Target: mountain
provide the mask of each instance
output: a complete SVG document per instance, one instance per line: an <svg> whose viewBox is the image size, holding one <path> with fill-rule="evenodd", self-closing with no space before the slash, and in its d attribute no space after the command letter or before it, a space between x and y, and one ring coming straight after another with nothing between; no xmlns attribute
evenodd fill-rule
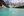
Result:
<svg viewBox="0 0 24 16"><path fill-rule="evenodd" d="M12 3L10 2L11 5L18 6L23 6L24 4L24 2L20 3L21 2L16 3Z"/></svg>

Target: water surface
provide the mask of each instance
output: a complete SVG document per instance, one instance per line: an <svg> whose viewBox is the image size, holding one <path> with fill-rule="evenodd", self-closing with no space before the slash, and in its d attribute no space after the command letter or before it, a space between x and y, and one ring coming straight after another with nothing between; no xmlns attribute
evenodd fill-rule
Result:
<svg viewBox="0 0 24 16"><path fill-rule="evenodd" d="M1 9L0 10L0 16L24 16L24 8L3 8Z"/></svg>

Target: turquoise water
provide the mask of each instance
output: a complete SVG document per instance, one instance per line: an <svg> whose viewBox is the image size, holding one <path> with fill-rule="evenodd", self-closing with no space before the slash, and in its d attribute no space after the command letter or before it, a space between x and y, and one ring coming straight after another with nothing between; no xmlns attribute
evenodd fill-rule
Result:
<svg viewBox="0 0 24 16"><path fill-rule="evenodd" d="M24 8L0 8L0 16L24 16Z"/></svg>

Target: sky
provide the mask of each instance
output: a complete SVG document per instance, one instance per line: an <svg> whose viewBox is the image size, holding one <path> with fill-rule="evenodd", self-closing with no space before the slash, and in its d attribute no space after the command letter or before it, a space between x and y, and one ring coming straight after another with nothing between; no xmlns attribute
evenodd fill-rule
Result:
<svg viewBox="0 0 24 16"><path fill-rule="evenodd" d="M6 1L13 1L11 0L3 0Z"/></svg>
<svg viewBox="0 0 24 16"><path fill-rule="evenodd" d="M18 2L24 2L24 0L8 0L13 3Z"/></svg>
<svg viewBox="0 0 24 16"><path fill-rule="evenodd" d="M18 0L20 1L16 0L5 0L3 1L8 1L13 3L18 2L24 2L24 0Z"/></svg>
<svg viewBox="0 0 24 16"><path fill-rule="evenodd" d="M4 0L4 2L6 1L10 1L9 2L13 0Z"/></svg>

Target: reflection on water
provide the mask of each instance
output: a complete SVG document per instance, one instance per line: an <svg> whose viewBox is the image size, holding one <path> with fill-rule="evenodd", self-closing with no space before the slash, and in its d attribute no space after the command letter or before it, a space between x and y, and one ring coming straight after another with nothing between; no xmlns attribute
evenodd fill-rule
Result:
<svg viewBox="0 0 24 16"><path fill-rule="evenodd" d="M22 8L2 8L2 12L0 12L0 16L24 16L24 9ZM0 10L1 10L1 9L0 8Z"/></svg>

